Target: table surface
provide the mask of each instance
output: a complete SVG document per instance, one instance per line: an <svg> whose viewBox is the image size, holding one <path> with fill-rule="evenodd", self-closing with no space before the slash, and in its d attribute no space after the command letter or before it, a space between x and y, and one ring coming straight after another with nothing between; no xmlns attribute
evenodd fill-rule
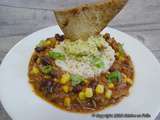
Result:
<svg viewBox="0 0 160 120"><path fill-rule="evenodd" d="M53 9L61 7L68 7L88 2L97 1L95 0L0 0L0 63L4 57L9 50L19 41L26 36L38 30L46 27L55 25L56 21L53 15ZM160 0L129 0L127 6L123 9L119 15L115 17L113 21L108 26L115 28L124 32L136 38L140 41L147 47L148 47L157 58L160 62L160 5ZM7 114L1 104L0 106L0 120L12 120ZM155 120L160 120L160 115Z"/></svg>

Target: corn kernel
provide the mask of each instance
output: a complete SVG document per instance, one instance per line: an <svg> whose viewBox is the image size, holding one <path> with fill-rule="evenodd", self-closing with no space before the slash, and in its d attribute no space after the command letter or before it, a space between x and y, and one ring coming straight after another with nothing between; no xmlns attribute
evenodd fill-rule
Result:
<svg viewBox="0 0 160 120"><path fill-rule="evenodd" d="M108 88L113 89L114 88L114 84L113 83L109 83L108 86Z"/></svg>
<svg viewBox="0 0 160 120"><path fill-rule="evenodd" d="M41 59L39 57L36 61L37 64L40 64L41 63Z"/></svg>
<svg viewBox="0 0 160 120"><path fill-rule="evenodd" d="M38 74L39 73L39 69L38 68L34 66L31 71L31 74Z"/></svg>
<svg viewBox="0 0 160 120"><path fill-rule="evenodd" d="M122 75L125 79L127 76L123 73L122 74Z"/></svg>
<svg viewBox="0 0 160 120"><path fill-rule="evenodd" d="M130 78L126 77L125 80L130 86L131 84L132 86L133 82Z"/></svg>
<svg viewBox="0 0 160 120"><path fill-rule="evenodd" d="M67 72L66 74L62 75L62 77L60 81L61 84L65 84L70 80L70 76Z"/></svg>
<svg viewBox="0 0 160 120"><path fill-rule="evenodd" d="M116 55L119 59L119 60L123 61L124 59L125 58L121 55L119 54L121 53L117 52Z"/></svg>
<svg viewBox="0 0 160 120"><path fill-rule="evenodd" d="M68 97L65 97L64 100L64 104L66 107L70 107L71 101L72 100Z"/></svg>
<svg viewBox="0 0 160 120"><path fill-rule="evenodd" d="M122 82L126 83L126 77L128 77L124 74L122 74L122 78L123 76L122 81Z"/></svg>
<svg viewBox="0 0 160 120"><path fill-rule="evenodd" d="M112 91L111 90L107 90L105 93L105 97L108 99L110 99L112 96Z"/></svg>
<svg viewBox="0 0 160 120"><path fill-rule="evenodd" d="M98 84L95 90L97 94L103 94L104 92L104 86L99 84L99 86Z"/></svg>
<svg viewBox="0 0 160 120"><path fill-rule="evenodd" d="M79 94L79 96L80 100L84 100L85 98L85 93L81 91Z"/></svg>
<svg viewBox="0 0 160 120"><path fill-rule="evenodd" d="M53 43L49 40L48 40L46 41L45 42L45 46L48 46L52 44Z"/></svg>
<svg viewBox="0 0 160 120"><path fill-rule="evenodd" d="M88 82L88 80L83 80L85 81L83 82L87 84Z"/></svg>
<svg viewBox="0 0 160 120"><path fill-rule="evenodd" d="M66 85L62 87L63 91L66 93L70 92L69 91L69 87Z"/></svg>
<svg viewBox="0 0 160 120"><path fill-rule="evenodd" d="M126 59L124 57L120 56L119 55L119 60L124 61Z"/></svg>
<svg viewBox="0 0 160 120"><path fill-rule="evenodd" d="M93 96L93 92L92 88L86 88L85 91L85 95L88 99L89 98Z"/></svg>
<svg viewBox="0 0 160 120"><path fill-rule="evenodd" d="M54 47L56 44L56 40L52 40L52 46Z"/></svg>
<svg viewBox="0 0 160 120"><path fill-rule="evenodd" d="M120 53L119 55L119 52L116 52L116 56L119 57Z"/></svg>

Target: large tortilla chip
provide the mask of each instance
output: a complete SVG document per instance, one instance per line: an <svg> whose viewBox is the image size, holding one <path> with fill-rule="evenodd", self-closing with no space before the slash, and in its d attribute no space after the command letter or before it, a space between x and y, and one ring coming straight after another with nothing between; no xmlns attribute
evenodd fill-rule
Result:
<svg viewBox="0 0 160 120"><path fill-rule="evenodd" d="M79 6L75 8L54 11L57 21L61 29L64 33L66 38L68 38L72 40L81 39L85 40L90 36L98 34L104 29L107 25L119 12L127 2L129 0L104 0L96 3L86 4Z"/></svg>

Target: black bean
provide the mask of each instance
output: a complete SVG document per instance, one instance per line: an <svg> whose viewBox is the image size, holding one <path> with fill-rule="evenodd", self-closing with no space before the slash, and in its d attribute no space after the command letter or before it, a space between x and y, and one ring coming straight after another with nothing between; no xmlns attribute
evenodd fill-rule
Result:
<svg viewBox="0 0 160 120"><path fill-rule="evenodd" d="M59 89L61 86L59 83L55 82L53 82L53 85L54 89Z"/></svg>
<svg viewBox="0 0 160 120"><path fill-rule="evenodd" d="M72 91L75 93L79 93L82 89L82 86L81 85L77 85L75 88L74 86Z"/></svg>
<svg viewBox="0 0 160 120"><path fill-rule="evenodd" d="M92 99L88 99L85 104L86 107L91 108L96 108L97 106L97 105L96 101Z"/></svg>
<svg viewBox="0 0 160 120"><path fill-rule="evenodd" d="M47 65L51 64L51 61L49 57L44 56L40 58L41 62L43 65Z"/></svg>
<svg viewBox="0 0 160 120"><path fill-rule="evenodd" d="M36 52L40 52L45 50L45 48L43 47L36 47L35 50Z"/></svg>
<svg viewBox="0 0 160 120"><path fill-rule="evenodd" d="M92 80L89 85L91 88L95 89L98 83L98 80Z"/></svg>
<svg viewBox="0 0 160 120"><path fill-rule="evenodd" d="M61 41L65 40L64 39L64 35L55 34L55 36L56 40Z"/></svg>
<svg viewBox="0 0 160 120"><path fill-rule="evenodd" d="M47 82L47 86L52 86L53 82L49 80Z"/></svg>
<svg viewBox="0 0 160 120"><path fill-rule="evenodd" d="M58 72L56 71L52 71L50 74L51 77L56 78L58 77Z"/></svg>
<svg viewBox="0 0 160 120"><path fill-rule="evenodd" d="M45 92L47 94L45 95L53 93L54 89L54 87L53 86L49 86L45 88Z"/></svg>
<svg viewBox="0 0 160 120"><path fill-rule="evenodd" d="M50 80L41 80L40 83L40 87L43 88L49 86L53 85L52 84L52 81Z"/></svg>
<svg viewBox="0 0 160 120"><path fill-rule="evenodd" d="M54 82L50 80L42 80L40 83L40 84L39 88L41 92L42 90L45 96L46 96L54 92L55 88Z"/></svg>

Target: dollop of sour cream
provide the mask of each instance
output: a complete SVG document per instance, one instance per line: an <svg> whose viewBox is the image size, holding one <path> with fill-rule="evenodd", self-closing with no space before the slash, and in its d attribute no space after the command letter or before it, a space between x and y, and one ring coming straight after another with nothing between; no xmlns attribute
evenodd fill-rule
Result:
<svg viewBox="0 0 160 120"><path fill-rule="evenodd" d="M61 60L55 60L55 64L61 68L63 70L68 72L72 74L77 74L82 76L86 78L93 77L99 75L103 72L107 72L108 70L112 65L115 59L115 52L112 48L105 40L103 37L104 36L98 35L100 36L92 36L87 39L89 40L84 41L80 39L75 41L66 40L55 47L52 51L64 53L65 59Z"/></svg>

